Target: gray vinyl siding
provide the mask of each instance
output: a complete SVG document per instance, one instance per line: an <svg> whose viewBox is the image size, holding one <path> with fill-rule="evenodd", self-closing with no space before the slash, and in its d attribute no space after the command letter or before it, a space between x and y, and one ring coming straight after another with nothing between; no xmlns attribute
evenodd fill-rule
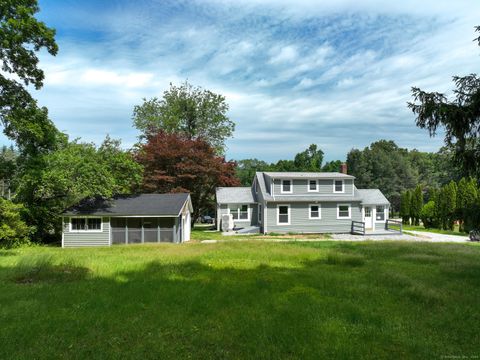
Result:
<svg viewBox="0 0 480 360"><path fill-rule="evenodd" d="M290 232L301 233L349 233L351 230L351 225L352 221L361 221L361 206L359 202L348 203L351 205L351 219L337 219L337 203L331 202L320 203L321 209L321 219L309 219L309 207L310 203L268 203L267 218L267 232L271 232L286 233ZM286 205L290 205L290 225L277 225L277 204Z"/></svg>
<svg viewBox="0 0 480 360"><path fill-rule="evenodd" d="M268 176L266 176L264 175L266 189L267 193L271 195L271 183L272 179Z"/></svg>
<svg viewBox="0 0 480 360"><path fill-rule="evenodd" d="M70 231L70 217L64 217L63 240L63 247L82 247L105 246L110 246L110 220L107 216L102 218L102 225L103 227L101 232L88 232Z"/></svg>
<svg viewBox="0 0 480 360"><path fill-rule="evenodd" d="M255 204L248 204L249 207L250 219L249 221L241 220L234 220L234 225L239 228L242 227L252 226L256 226L258 223L258 206L255 202ZM220 204L219 208L218 209L219 217L217 225L219 230L221 230L221 219L222 215L230 213L228 211L229 204ZM232 204L232 205L236 206L239 204Z"/></svg>
<svg viewBox="0 0 480 360"><path fill-rule="evenodd" d="M354 192L353 185L353 179L344 179L344 185L345 193L334 193L333 189L334 179L322 179L318 180L318 191L314 191L310 192L308 190L309 180L305 179L292 179L293 187L293 193L281 193L281 179L274 179L274 194L277 195L331 195L342 196L343 194L347 195L352 196Z"/></svg>

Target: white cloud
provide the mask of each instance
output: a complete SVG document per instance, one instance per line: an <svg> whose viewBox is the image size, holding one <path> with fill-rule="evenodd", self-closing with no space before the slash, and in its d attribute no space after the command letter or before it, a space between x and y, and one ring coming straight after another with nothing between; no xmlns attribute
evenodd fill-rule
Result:
<svg viewBox="0 0 480 360"><path fill-rule="evenodd" d="M58 29L60 52L56 58L42 57L41 65L46 71L45 88L35 93L42 105L46 105L59 128L88 141L100 142L106 133L123 138L126 146L135 143L136 132L131 125L132 108L144 97L160 96L171 82L178 83L188 78L190 82L223 94L230 105L230 116L237 124L234 140L229 140L229 158L255 157L274 160L291 156L311 143L318 143L330 158L342 158L351 147L362 147L379 138L395 139L399 145L434 150L443 143L441 138L430 140L425 131L415 128L413 116L405 105L410 99L410 87L415 85L431 90L447 91L452 88L451 75L478 71L479 48L471 41L480 3L472 1L443 2L406 0L399 2L341 0L337 1L241 1L235 4L214 1L179 5L176 13L161 1L146 7L126 4L112 11L83 14L86 10L80 5L53 24ZM90 38L63 35L62 28L75 32L100 31L102 36Z"/></svg>

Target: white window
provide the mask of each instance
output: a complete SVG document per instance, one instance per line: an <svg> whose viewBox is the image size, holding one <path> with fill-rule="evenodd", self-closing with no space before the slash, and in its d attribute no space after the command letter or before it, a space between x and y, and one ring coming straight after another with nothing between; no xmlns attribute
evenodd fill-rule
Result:
<svg viewBox="0 0 480 360"><path fill-rule="evenodd" d="M291 193L293 192L292 185L292 180L282 180L281 183L281 193Z"/></svg>
<svg viewBox="0 0 480 360"><path fill-rule="evenodd" d="M102 231L102 219L99 217L72 217L70 223L70 230L73 231Z"/></svg>
<svg viewBox="0 0 480 360"><path fill-rule="evenodd" d="M337 219L350 219L351 217L351 208L350 204L338 204L337 207Z"/></svg>
<svg viewBox="0 0 480 360"><path fill-rule="evenodd" d="M385 219L385 207L383 206L377 206L376 209L376 220L379 221L384 221Z"/></svg>
<svg viewBox="0 0 480 360"><path fill-rule="evenodd" d="M277 208L277 225L290 225L290 206L288 205L278 205Z"/></svg>
<svg viewBox="0 0 480 360"><path fill-rule="evenodd" d="M260 203L258 206L258 222L260 223L262 220L262 206Z"/></svg>
<svg viewBox="0 0 480 360"><path fill-rule="evenodd" d="M365 207L365 217L371 217L371 207Z"/></svg>
<svg viewBox="0 0 480 360"><path fill-rule="evenodd" d="M333 192L336 193L343 193L345 192L344 181L345 180L334 180L333 188Z"/></svg>
<svg viewBox="0 0 480 360"><path fill-rule="evenodd" d="M319 191L319 187L318 180L309 180L308 185L308 192L317 192Z"/></svg>
<svg viewBox="0 0 480 360"><path fill-rule="evenodd" d="M321 208L320 204L311 204L309 207L309 219L321 219Z"/></svg>
<svg viewBox="0 0 480 360"><path fill-rule="evenodd" d="M249 213L249 209L247 204L242 204L240 205L231 205L229 208L230 214L232 214L233 219L236 220L245 221L249 221L250 219Z"/></svg>

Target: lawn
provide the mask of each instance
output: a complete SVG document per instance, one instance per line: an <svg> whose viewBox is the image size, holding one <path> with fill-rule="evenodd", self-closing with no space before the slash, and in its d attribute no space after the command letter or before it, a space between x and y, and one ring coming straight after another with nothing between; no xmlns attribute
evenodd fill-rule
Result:
<svg viewBox="0 0 480 360"><path fill-rule="evenodd" d="M0 251L0 358L29 359L73 358L84 359L116 358L127 359L243 359L419 358L478 357L480 338L480 246L473 244L441 244L394 242L267 242L252 240L206 244L198 243L119 246L95 249L66 249L42 247Z"/></svg>

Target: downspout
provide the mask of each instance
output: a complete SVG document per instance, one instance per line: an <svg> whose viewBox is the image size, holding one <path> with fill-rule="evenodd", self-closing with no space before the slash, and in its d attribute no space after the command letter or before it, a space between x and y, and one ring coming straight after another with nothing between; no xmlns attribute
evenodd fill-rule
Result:
<svg viewBox="0 0 480 360"><path fill-rule="evenodd" d="M263 216L264 224L264 234L268 233L267 232L267 226L268 210L268 204L265 200L264 207L264 212Z"/></svg>

